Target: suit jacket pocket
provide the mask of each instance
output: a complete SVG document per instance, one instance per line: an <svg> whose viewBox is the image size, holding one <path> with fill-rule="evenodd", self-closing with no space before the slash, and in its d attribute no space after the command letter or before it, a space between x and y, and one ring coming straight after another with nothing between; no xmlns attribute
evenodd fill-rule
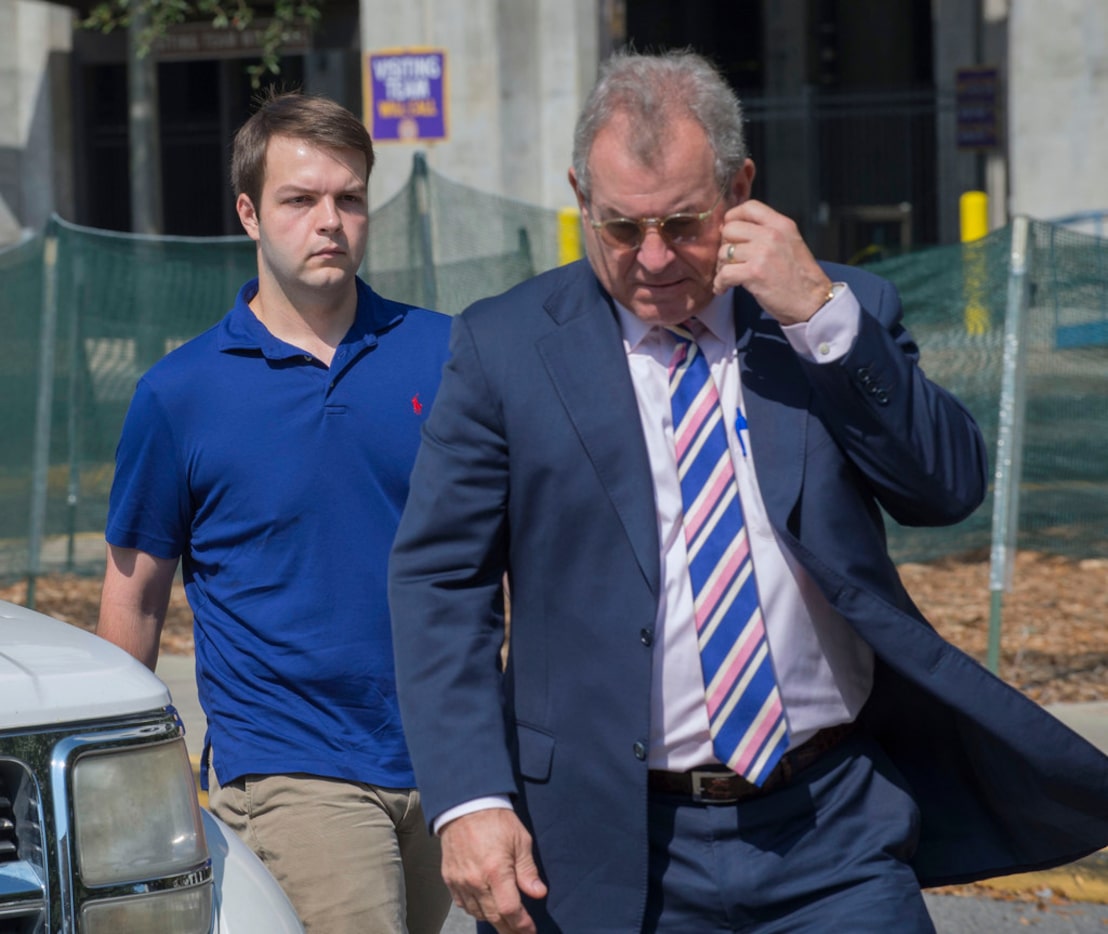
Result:
<svg viewBox="0 0 1108 934"><path fill-rule="evenodd" d="M517 723L516 736L517 737L519 770L524 778L534 781L545 781L549 779L555 742L552 734L522 723Z"/></svg>

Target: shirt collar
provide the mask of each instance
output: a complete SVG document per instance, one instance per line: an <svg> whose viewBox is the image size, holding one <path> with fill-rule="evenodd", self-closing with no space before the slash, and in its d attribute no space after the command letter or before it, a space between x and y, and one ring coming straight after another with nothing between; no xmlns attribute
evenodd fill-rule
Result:
<svg viewBox="0 0 1108 934"><path fill-rule="evenodd" d="M258 280L254 277L240 289L234 305L221 324L220 351L250 350L258 351L267 358L276 360L302 356L304 351L275 337L257 318L248 306L258 291ZM357 277L356 284L358 298L355 319L340 345L375 346L378 340L377 334L395 324L403 315L404 309L401 305L381 301L365 282Z"/></svg>
<svg viewBox="0 0 1108 934"><path fill-rule="evenodd" d="M733 296L730 289L721 294L714 296L707 306L694 316L715 339L728 346L733 345L735 341L735 328L733 310ZM634 352L644 340L665 329L645 322L618 301L614 301L619 321L622 336L628 353Z"/></svg>

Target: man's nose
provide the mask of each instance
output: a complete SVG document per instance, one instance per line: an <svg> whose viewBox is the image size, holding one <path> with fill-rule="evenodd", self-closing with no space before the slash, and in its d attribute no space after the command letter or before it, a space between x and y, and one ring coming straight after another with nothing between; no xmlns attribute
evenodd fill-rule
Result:
<svg viewBox="0 0 1108 934"><path fill-rule="evenodd" d="M663 268L670 260L672 256L672 251L662 235L660 228L656 225L650 225L645 230L642 242L638 249L638 261L645 268L652 270Z"/></svg>
<svg viewBox="0 0 1108 934"><path fill-rule="evenodd" d="M335 200L329 196L320 199L317 210L317 227L323 231L332 231L342 229L342 217Z"/></svg>

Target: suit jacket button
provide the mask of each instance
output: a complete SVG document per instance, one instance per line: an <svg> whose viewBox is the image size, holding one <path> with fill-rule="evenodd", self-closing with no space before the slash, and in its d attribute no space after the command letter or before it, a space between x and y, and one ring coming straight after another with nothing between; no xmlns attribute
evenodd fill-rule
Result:
<svg viewBox="0 0 1108 934"><path fill-rule="evenodd" d="M640 633L640 638L643 645L648 647L653 644L653 630L648 628L643 628Z"/></svg>
<svg viewBox="0 0 1108 934"><path fill-rule="evenodd" d="M640 741L633 744L633 751L636 758L641 761L646 760L647 752L646 745Z"/></svg>

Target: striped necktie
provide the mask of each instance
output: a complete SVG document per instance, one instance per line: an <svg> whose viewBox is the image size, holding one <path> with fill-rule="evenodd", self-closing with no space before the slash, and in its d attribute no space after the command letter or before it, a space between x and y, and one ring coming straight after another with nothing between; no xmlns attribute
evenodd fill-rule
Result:
<svg viewBox="0 0 1108 934"><path fill-rule="evenodd" d="M688 326L670 327L678 342L668 371L678 471L682 496L684 526L708 716L714 752L724 764L756 785L762 784L788 747L788 728L771 661L757 590L747 533L717 391L706 360Z"/></svg>

